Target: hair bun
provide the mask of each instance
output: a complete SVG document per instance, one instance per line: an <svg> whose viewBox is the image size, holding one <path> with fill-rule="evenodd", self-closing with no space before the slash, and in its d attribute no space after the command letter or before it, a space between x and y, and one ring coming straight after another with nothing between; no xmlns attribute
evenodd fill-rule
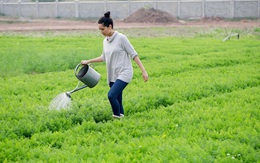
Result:
<svg viewBox="0 0 260 163"><path fill-rule="evenodd" d="M110 18L110 11L108 11L103 15L107 18Z"/></svg>

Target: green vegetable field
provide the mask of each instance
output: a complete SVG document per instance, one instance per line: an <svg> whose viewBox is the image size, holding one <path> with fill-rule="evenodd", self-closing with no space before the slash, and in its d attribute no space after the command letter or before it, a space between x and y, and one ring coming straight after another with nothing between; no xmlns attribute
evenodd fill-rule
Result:
<svg viewBox="0 0 260 163"><path fill-rule="evenodd" d="M97 57L101 54L103 37L98 30L94 31L56 33L49 31L24 33L0 32L0 162L114 162L181 162L201 162L205 163L216 162L260 162L260 28L244 29L233 29L240 34L240 39L233 37L225 42L221 41L227 36L225 29L219 28L203 29L188 27L183 27L184 34L175 34L181 30L174 28L155 27L147 29L117 29L128 37L138 53L149 75L149 81L145 83L142 78L140 70L133 61L134 78L124 91L125 118L118 120L112 118L112 113L107 96L109 88L106 81L106 72L105 63L92 64L93 68L101 74L101 80L95 88L86 88L72 94L72 109L54 110L49 110L50 101L58 94L74 89L78 82L74 74L74 68L81 60Z"/></svg>

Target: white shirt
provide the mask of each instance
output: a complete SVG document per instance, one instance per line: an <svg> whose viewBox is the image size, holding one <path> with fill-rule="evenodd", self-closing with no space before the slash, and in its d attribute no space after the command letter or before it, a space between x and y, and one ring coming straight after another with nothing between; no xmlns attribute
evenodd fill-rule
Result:
<svg viewBox="0 0 260 163"><path fill-rule="evenodd" d="M106 37L103 41L103 52L101 56L102 60L107 63L106 64L107 72L107 77L108 83L110 82L114 82L118 79L128 83L132 80L133 75L133 71L131 59L133 59L138 55L137 53L129 41L126 36L116 31L115 31L111 37Z"/></svg>

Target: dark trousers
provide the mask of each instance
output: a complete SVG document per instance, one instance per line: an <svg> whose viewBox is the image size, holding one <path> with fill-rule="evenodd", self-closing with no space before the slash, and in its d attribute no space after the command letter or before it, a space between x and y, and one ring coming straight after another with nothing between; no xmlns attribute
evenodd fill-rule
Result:
<svg viewBox="0 0 260 163"><path fill-rule="evenodd" d="M111 82L109 83L110 89L108 93L108 98L110 102L112 109L114 115L120 116L120 114L124 114L124 109L122 103L122 97L124 88L126 87L128 83L125 82L121 80L117 79L115 82Z"/></svg>

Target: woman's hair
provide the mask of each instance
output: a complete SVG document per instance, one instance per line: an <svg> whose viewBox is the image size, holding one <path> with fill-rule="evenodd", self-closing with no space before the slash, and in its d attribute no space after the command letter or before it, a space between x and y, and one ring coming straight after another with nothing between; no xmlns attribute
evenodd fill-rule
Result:
<svg viewBox="0 0 260 163"><path fill-rule="evenodd" d="M103 24L105 27L109 27L110 24L112 27L113 30L113 21L110 17L110 11L107 11L104 15L104 16L99 19L98 24Z"/></svg>

